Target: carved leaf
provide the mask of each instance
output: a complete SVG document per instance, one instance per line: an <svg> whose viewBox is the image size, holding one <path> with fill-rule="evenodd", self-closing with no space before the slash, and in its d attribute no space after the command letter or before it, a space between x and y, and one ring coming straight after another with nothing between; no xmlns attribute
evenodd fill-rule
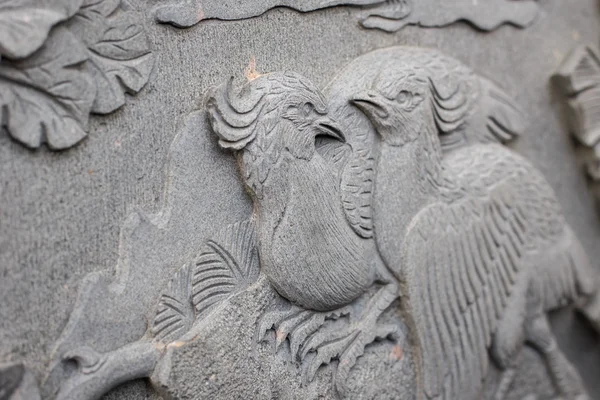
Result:
<svg viewBox="0 0 600 400"><path fill-rule="evenodd" d="M0 64L0 104L3 110L3 121L10 135L28 147L35 148L46 142L51 149L63 149L74 145L85 137L88 117L95 95L95 86L89 72L85 70L83 64L87 58L85 49L72 33L62 27L58 27L38 52L30 58L14 62L3 60Z"/></svg>
<svg viewBox="0 0 600 400"><path fill-rule="evenodd" d="M12 137L30 148L36 148L46 142L50 148L58 150L73 146L85 137L90 112L110 113L125 103L124 91L136 94L146 83L154 63L141 24L137 23L135 12L123 11L120 0L47 0L36 3L22 2L18 0L0 0L0 51L10 56L25 56L40 48L28 58L18 61L0 60L0 104L3 108L4 124ZM52 30L47 40L46 36L52 25L69 17L76 12L75 16ZM35 20L43 14L47 18L43 21ZM22 46L18 45L22 41L28 42ZM36 25L35 29L28 25Z"/></svg>
<svg viewBox="0 0 600 400"><path fill-rule="evenodd" d="M161 296L151 331L155 338L164 342L169 342L177 339L189 330L195 321L213 306L230 296L243 290L258 278L259 270L258 252L256 246L254 227L251 221L244 221L229 226L206 242L195 262L184 266L174 275L168 287Z"/></svg>
<svg viewBox="0 0 600 400"><path fill-rule="evenodd" d="M554 84L560 89L565 97L566 107L571 134L582 144L591 150L587 152L585 167L588 177L594 182L600 182L600 105L597 99L600 97L600 52L597 47L589 45L580 45L575 48L566 58L553 77ZM598 198L600 191L597 187L594 192Z"/></svg>
<svg viewBox="0 0 600 400"><path fill-rule="evenodd" d="M203 313L216 303L246 288L258 278L259 265L254 226L251 221L244 221L229 226L213 238L207 242L201 253L196 260L192 278L192 301L198 316Z"/></svg>
<svg viewBox="0 0 600 400"><path fill-rule="evenodd" d="M69 24L71 30L75 32L88 47L89 67L97 86L97 95L92 108L92 112L103 114L109 113L124 105L125 101L124 91L134 94L140 91L147 82L153 66L153 57L150 52L147 38L135 12L131 11L121 11L119 0L85 0L82 7Z"/></svg>
<svg viewBox="0 0 600 400"><path fill-rule="evenodd" d="M194 310L191 301L190 293L191 287L190 272L191 270L190 265L185 265L175 274L170 283L168 288L161 296L152 328L152 334L157 340L168 342L176 339L191 328L195 318Z"/></svg>
<svg viewBox="0 0 600 400"><path fill-rule="evenodd" d="M0 56L5 56L14 59L19 59L29 56L41 47L46 39L51 28L56 24L72 16L80 7L82 0L63 0L59 1L53 0L1 0L0 5Z"/></svg>

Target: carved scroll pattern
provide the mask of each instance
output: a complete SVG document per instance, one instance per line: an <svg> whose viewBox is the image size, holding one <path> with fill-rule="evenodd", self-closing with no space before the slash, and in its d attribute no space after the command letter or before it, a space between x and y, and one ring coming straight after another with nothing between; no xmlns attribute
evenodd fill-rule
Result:
<svg viewBox="0 0 600 400"><path fill-rule="evenodd" d="M87 134L87 126L90 113L108 114L125 104L124 92L134 94L140 91L148 80L153 64L153 58L138 15L126 3L119 0L89 0L49 1L31 2L10 1L0 4L0 21L7 21L0 33L0 102L3 109L3 121L8 133L16 140L30 148L39 148L44 142L52 149L59 150L68 148L80 142Z"/></svg>
<svg viewBox="0 0 600 400"><path fill-rule="evenodd" d="M264 0L253 2L247 2L231 7L219 0L169 0L168 4L160 7L156 15L159 22L168 23L181 28L190 27L206 19L239 20L258 16L276 7L287 7L303 13L336 6L349 6L362 7L359 19L362 26L369 29L378 29L389 32L395 32L410 24L425 27L439 27L449 25L458 21L466 21L478 29L492 30L506 23L525 28L532 23L538 13L538 6L535 0L514 1L510 0L492 0L477 2L470 0L456 0L451 2L440 0L313 0L299 2L290 0Z"/></svg>

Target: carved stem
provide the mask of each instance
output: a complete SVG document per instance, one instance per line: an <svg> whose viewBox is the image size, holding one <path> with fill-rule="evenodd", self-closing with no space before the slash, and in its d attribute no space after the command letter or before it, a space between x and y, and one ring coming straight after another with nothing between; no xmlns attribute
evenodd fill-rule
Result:
<svg viewBox="0 0 600 400"><path fill-rule="evenodd" d="M149 377L153 371L157 362L162 354L163 346L148 342L137 342L129 345L110 353L105 354L101 367L93 372L87 373L81 370L61 388L56 400L94 400L98 399L112 389L123 383L136 379Z"/></svg>

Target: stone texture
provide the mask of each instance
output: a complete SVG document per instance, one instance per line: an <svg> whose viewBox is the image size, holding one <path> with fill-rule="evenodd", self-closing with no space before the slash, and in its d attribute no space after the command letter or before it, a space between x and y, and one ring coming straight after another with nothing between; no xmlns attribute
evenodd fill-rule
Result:
<svg viewBox="0 0 600 400"><path fill-rule="evenodd" d="M486 35L460 24L437 31L410 26L393 35L359 28L354 11L340 7L304 14L285 9L274 9L258 18L231 22L205 21L185 31L155 23L151 8L159 3L144 4L144 25L157 63L147 86L123 108L104 117L91 117L89 129L93 134L74 149L58 154L42 148L34 152L23 148L3 133L0 137L0 277L0 361L23 361L38 380L42 380L54 348L74 306L80 282L87 273L106 271L103 275L112 280L119 255L119 231L134 207L149 215L169 208L164 188L175 185L167 168L171 143L193 111L199 109L206 89L221 83L228 75L240 76L251 58L255 58L258 72L289 70L301 73L322 88L349 61L373 49L399 44L435 47L473 67L476 72L494 78L521 104L531 126L512 147L535 164L554 188L568 220L593 260L599 259L600 222L584 177L580 174L577 157L560 114L557 95L547 81L569 51L579 42L595 42L600 34L596 1L541 1L541 17L527 30L504 27ZM157 292L179 266L187 261L217 229L248 216L251 204L242 191L232 159L217 147L216 139L198 135L194 146L183 149L179 165L207 172L191 184L184 186L181 204L189 206L189 213L171 218L186 227L174 237L167 227L146 222L144 229L156 229L163 238L138 248L136 259L165 266L160 281L150 282L150 292ZM597 337L567 309L552 317L561 347L578 367L593 398L600 396L600 387L597 380L600 350ZM228 355L227 361L249 360L243 350L250 342L231 343L209 351L198 341L186 345L189 353L172 350L172 360L199 355ZM258 387L259 393L296 396L295 385L282 355L271 360L278 387ZM146 382L138 381L117 389L105 398L154 399L159 397ZM143 326L129 336L106 336L95 339L100 347L137 339L146 331ZM207 388L205 393L213 393L226 378L194 372ZM237 297L214 320L234 318L246 302ZM152 315L155 305L140 286L140 316ZM209 323L200 328L200 338L211 340L223 325ZM252 315L235 321L244 339L249 332ZM170 386L173 393L188 394L197 382ZM326 384L317 380L307 393L327 393ZM258 346L259 360L267 360L270 341ZM355 374L370 380L371 376L359 362ZM367 353L367 357L388 357L392 348L384 348L381 355ZM410 353L401 364L408 370ZM186 368L187 363L170 363L178 368ZM246 389L236 385L231 391Z"/></svg>

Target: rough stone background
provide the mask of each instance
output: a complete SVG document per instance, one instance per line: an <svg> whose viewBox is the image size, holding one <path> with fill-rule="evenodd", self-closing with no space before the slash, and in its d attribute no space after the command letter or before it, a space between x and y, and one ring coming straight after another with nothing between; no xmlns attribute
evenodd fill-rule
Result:
<svg viewBox="0 0 600 400"><path fill-rule="evenodd" d="M461 60L481 74L496 80L521 104L530 121L530 129L513 147L530 159L544 174L555 190L569 222L582 241L592 260L600 260L600 217L579 164L576 148L566 130L558 94L551 88L549 77L575 44L600 41L600 7L596 0L545 0L540 2L542 12L533 26L524 30L505 26L492 33L481 33L462 23L443 29L406 28L395 34L364 30L356 23L357 10L343 7L303 14L286 9L275 9L258 18L234 22L206 21L184 31L155 23L152 10L158 1L139 2L138 7L146 11L146 29L157 61L148 85L137 96L129 98L125 107L105 117L92 117L89 137L81 144L67 151L56 153L44 149L31 151L14 142L2 131L0 139L0 361L24 360L37 376L41 377L53 345L63 329L75 300L79 281L89 272L115 268L120 226L134 206L153 213L161 208L169 146L187 114L198 108L205 90L232 75L240 76L253 56L260 72L288 69L303 74L323 87L346 62L373 49L399 44L435 47ZM600 398L600 342L572 313L565 311L552 317L562 347L581 372L593 398ZM126 385L106 397L110 399L159 399L144 380Z"/></svg>

